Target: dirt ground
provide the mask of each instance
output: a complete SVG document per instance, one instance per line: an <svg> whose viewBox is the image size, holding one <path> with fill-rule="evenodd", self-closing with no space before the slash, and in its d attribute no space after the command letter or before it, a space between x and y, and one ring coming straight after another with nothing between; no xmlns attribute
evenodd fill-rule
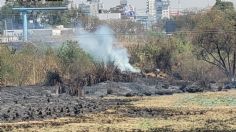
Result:
<svg viewBox="0 0 236 132"><path fill-rule="evenodd" d="M126 131L149 131L153 132L158 131L223 131L221 132L230 131L236 131L236 90L231 90L227 92L214 92L196 93L192 94L188 93L183 93L171 95L144 97L123 97L111 96L102 98L99 100L100 104L94 106L98 107L99 105L103 106L103 109L92 112L85 112L76 116L69 116L60 118L42 119L20 122L16 121L10 122L5 121L0 124L0 131L8 131L25 132L23 131L42 132L46 131L55 132L67 132L88 131L92 131L96 132L101 131L113 132ZM92 105L93 99L89 99Z"/></svg>

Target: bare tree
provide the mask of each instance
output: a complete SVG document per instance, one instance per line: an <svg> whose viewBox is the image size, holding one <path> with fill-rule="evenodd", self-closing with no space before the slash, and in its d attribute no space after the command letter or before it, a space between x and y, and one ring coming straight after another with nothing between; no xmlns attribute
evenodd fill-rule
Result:
<svg viewBox="0 0 236 132"><path fill-rule="evenodd" d="M194 52L197 56L199 59L204 60L204 61L216 66L224 72L227 77L231 80L235 80L236 56L236 46L235 35L236 37L235 25L236 21L235 20L235 12L234 10L228 11L226 12L221 10L213 9L213 10L203 15L200 19L197 26L197 31L194 35L193 44L196 46Z"/></svg>

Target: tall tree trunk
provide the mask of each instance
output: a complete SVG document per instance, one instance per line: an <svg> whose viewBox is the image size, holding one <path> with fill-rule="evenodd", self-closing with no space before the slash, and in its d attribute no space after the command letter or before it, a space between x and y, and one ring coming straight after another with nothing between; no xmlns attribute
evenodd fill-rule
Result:
<svg viewBox="0 0 236 132"><path fill-rule="evenodd" d="M233 61L233 74L232 72L233 76L233 80L235 81L235 75L236 61L236 52L234 50Z"/></svg>

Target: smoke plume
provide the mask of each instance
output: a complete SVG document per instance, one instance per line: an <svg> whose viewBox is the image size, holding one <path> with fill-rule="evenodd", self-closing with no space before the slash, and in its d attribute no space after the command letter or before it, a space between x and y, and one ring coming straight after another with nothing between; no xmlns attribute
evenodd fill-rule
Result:
<svg viewBox="0 0 236 132"><path fill-rule="evenodd" d="M114 62L115 65L122 71L139 72L139 70L134 68L129 62L129 55L126 48L122 47L119 47L115 45L116 40L114 36L114 33L109 27L105 26L100 26L95 32L91 33L86 31L82 29L79 32L79 41L78 39L81 48L86 52L92 56L95 60L107 64L110 62Z"/></svg>

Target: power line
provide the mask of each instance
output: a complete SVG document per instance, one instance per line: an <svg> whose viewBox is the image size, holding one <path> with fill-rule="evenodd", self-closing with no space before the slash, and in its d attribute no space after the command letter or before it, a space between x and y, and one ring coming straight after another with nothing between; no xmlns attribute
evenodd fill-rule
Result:
<svg viewBox="0 0 236 132"><path fill-rule="evenodd" d="M114 33L109 33L101 34L97 34L93 32L89 32L87 33L83 33L79 34L78 32L78 35L83 36L92 36L90 35L99 36L105 36L118 35L133 36L137 35L140 36L149 36L147 35L154 36L158 36L160 34L167 34L162 32L148 33L118 33L120 32ZM213 33L217 34L220 33L218 34L229 33L236 33L236 30L223 30L219 31L215 30L206 30L202 31L196 30L195 31L193 30L191 31L180 31L172 32L172 34L184 33L185 34L192 34L207 33ZM31 30L38 30L36 29L28 29ZM40 30L44 30L44 29L37 29ZM20 30L22 29L18 29L16 30ZM45 31L46 30L48 29L45 29Z"/></svg>
<svg viewBox="0 0 236 132"><path fill-rule="evenodd" d="M236 30L220 30L222 31L214 30L202 30L204 31L196 30L193 30L189 31L177 31L172 33L188 33L186 34L195 33L236 33ZM162 32L157 32L155 33L144 33L146 34L142 33L137 34L139 33L127 33L129 34L125 33L121 33L107 34L92 34L95 35L99 35L97 36L102 35L159 35L157 34ZM82 35L90 35L88 34L79 34Z"/></svg>

